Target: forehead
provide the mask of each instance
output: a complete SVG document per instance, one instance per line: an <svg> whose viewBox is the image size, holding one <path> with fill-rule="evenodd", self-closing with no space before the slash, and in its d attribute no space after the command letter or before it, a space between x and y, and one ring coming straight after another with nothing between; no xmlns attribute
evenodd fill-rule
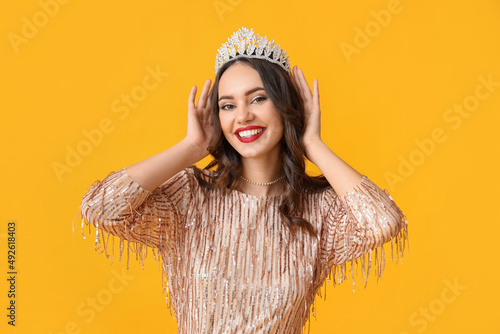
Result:
<svg viewBox="0 0 500 334"><path fill-rule="evenodd" d="M218 89L219 95L235 95L242 94L246 91L252 88L259 87L263 87L263 84L259 74L256 70L249 65L239 62L233 65L226 70L222 75L220 79Z"/></svg>

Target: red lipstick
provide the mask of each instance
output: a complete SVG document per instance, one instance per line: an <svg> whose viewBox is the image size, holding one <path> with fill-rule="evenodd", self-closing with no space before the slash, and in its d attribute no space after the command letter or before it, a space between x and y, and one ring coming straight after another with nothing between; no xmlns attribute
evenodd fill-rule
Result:
<svg viewBox="0 0 500 334"><path fill-rule="evenodd" d="M259 126L245 126L247 127L242 127L237 129L235 133L236 137L242 142L244 143L248 143L252 142L256 140L263 134L266 129L266 128ZM240 137L239 133L243 131L253 130L255 129L261 129L263 130L259 133L250 137L246 138Z"/></svg>

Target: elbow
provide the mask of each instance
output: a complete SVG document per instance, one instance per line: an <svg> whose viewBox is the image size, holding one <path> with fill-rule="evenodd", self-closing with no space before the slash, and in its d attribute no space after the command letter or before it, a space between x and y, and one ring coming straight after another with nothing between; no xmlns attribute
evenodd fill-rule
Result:
<svg viewBox="0 0 500 334"><path fill-rule="evenodd" d="M130 204L126 194L128 190L128 184L124 182L122 178L123 174L123 170L110 174L101 181L95 181L89 188L81 200L80 210L82 217L94 226L106 223L117 222L124 219L131 212Z"/></svg>
<svg viewBox="0 0 500 334"><path fill-rule="evenodd" d="M381 229L381 244L388 242L395 238L399 235L405 230L407 222L406 217L399 208L395 207L393 211L392 209L390 215L382 217L382 222L380 223Z"/></svg>
<svg viewBox="0 0 500 334"><path fill-rule="evenodd" d="M108 223L119 220L121 215L123 214L123 208L119 208L113 203L117 200L111 196L113 194L104 194L102 188L98 188L96 189L92 188L83 196L80 207L80 212L85 221L96 227L102 227L103 223Z"/></svg>
<svg viewBox="0 0 500 334"><path fill-rule="evenodd" d="M126 219L130 214L130 204L126 201L117 201L117 198L100 196L97 196L90 200L83 199L81 205L80 210L82 217L92 225L102 227L103 224L112 224L119 223Z"/></svg>
<svg viewBox="0 0 500 334"><path fill-rule="evenodd" d="M89 223L94 226L98 226L103 220L103 212L102 205L99 205L100 200L89 200L85 196L81 203L80 212L85 221Z"/></svg>

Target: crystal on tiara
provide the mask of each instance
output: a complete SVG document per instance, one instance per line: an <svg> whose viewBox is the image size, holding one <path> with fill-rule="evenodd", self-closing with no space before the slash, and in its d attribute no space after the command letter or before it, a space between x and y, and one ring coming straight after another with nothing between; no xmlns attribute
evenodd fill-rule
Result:
<svg viewBox="0 0 500 334"><path fill-rule="evenodd" d="M215 64L215 75L223 64L231 60L242 57L257 58L264 59L277 64L280 66L290 75L290 66L288 57L285 50L283 50L272 40L268 40L267 36L262 37L254 33L252 29L242 27L231 36L226 43L222 44L222 47L218 49Z"/></svg>

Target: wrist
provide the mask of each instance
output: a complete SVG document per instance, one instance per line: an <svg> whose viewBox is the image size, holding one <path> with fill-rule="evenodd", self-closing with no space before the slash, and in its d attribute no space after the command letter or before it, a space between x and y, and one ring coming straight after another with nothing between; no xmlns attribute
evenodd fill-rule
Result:
<svg viewBox="0 0 500 334"><path fill-rule="evenodd" d="M317 154L315 153L321 151L322 146L323 147L327 145L318 137L313 139L303 141L304 151L305 149L306 156L310 161L314 163L314 156Z"/></svg>
<svg viewBox="0 0 500 334"><path fill-rule="evenodd" d="M187 137L186 137L180 142L185 146L186 152L196 161L192 162L195 163L201 160L206 157L209 153L207 149L197 144L192 141Z"/></svg>

